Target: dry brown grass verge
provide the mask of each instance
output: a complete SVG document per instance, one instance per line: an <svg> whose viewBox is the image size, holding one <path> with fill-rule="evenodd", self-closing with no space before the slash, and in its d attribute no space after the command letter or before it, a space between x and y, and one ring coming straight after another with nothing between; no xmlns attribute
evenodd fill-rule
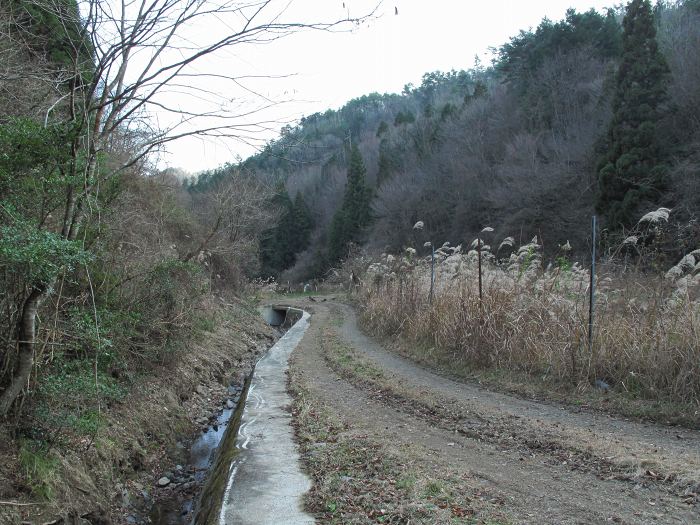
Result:
<svg viewBox="0 0 700 525"><path fill-rule="evenodd" d="M590 390L596 383L626 399L638 401L637 410L644 404L658 407L660 401L681 420L700 423L700 286L676 287L662 278L607 268L599 270L592 347L588 343L588 271L576 265L545 270L528 259L524 251L525 260L504 266L485 260L483 271L483 301L480 297L478 273L473 255L452 255L437 266L434 298L430 303L430 269L421 261L404 261L396 273L380 262L370 265L364 286L358 293L360 320L365 330L378 337L400 337L409 344L457 367L483 371L507 371L530 376L569 391Z"/></svg>
<svg viewBox="0 0 700 525"><path fill-rule="evenodd" d="M568 405L572 411L589 411L602 412L644 422L650 422L693 429L700 429L700 409L694 404L670 401L666 399L646 399L618 390L603 390L583 381L574 385L543 374L535 374L520 370L476 367L464 356L446 349L408 340L404 337L385 337L379 338L385 347L395 353L444 376L460 381L468 381L494 390L511 394L521 398Z"/></svg>
<svg viewBox="0 0 700 525"><path fill-rule="evenodd" d="M527 297L526 307L515 297L501 293L486 296L481 310L471 285L456 283L455 287L442 293L430 306L419 284L399 290L391 285L380 293L370 292L355 301L361 302L359 320L362 328L394 351L428 367L454 377L476 381L494 388L530 398L549 399L585 409L592 409L643 420L700 429L700 401L697 380L700 344L696 306L686 312L681 305L665 312L627 312L610 306L606 315L600 314L604 325L599 327L598 349L592 357L587 354L585 330L585 304L577 302L569 324L552 321L552 316L568 315L558 303L556 295Z"/></svg>
<svg viewBox="0 0 700 525"><path fill-rule="evenodd" d="M506 517L495 511L485 511L483 499L487 497L470 487L466 479L455 472L424 472L415 460L421 452L408 447L402 447L400 454L390 450L385 444L371 436L360 433L311 394L292 361L288 386L294 397L293 418L296 437L300 445L304 467L313 480L313 486L305 500L306 510L313 514L318 523L329 524L493 524L508 523Z"/></svg>

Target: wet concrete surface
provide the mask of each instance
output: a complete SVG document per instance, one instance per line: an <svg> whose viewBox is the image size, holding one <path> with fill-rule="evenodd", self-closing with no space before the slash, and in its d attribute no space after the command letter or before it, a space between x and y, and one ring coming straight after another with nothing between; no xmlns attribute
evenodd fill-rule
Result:
<svg viewBox="0 0 700 525"><path fill-rule="evenodd" d="M239 453L231 466L218 519L218 524L237 525L291 525L314 524L314 518L302 511L302 497L311 487L311 480L302 472L298 450L294 442L289 409L293 401L286 390L286 374L289 356L302 338L309 325L309 313L303 312L300 318L257 364L251 383L236 442Z"/></svg>

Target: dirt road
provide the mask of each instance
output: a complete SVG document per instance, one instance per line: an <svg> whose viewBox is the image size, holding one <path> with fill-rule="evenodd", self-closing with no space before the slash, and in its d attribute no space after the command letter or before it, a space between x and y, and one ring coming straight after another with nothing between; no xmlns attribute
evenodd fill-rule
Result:
<svg viewBox="0 0 700 525"><path fill-rule="evenodd" d="M368 436L396 455L410 448L415 451L410 460L424 476L444 471L459 472L477 494L510 523L700 523L698 496L700 473L700 432L623 420L599 413L578 412L568 407L525 400L446 378L389 352L358 330L355 315L351 307L335 302L303 302L298 304L313 312L311 326L296 352L293 373L298 375L309 393L339 416L354 435Z"/></svg>

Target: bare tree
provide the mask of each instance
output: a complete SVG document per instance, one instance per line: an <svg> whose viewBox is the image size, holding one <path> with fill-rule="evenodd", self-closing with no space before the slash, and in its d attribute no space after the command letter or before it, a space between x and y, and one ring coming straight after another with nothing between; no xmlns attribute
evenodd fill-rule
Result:
<svg viewBox="0 0 700 525"><path fill-rule="evenodd" d="M261 111L276 102L261 96L254 107L222 105L223 98L207 89L205 81L214 79L245 87L246 78L222 72L201 75L193 67L206 59L228 50L265 44L303 30L333 31L351 28L372 14L353 19L312 22L292 20L288 1L258 0L78 0L78 11L71 12L61 0L32 0L35 5L53 14L68 36L70 63L53 77L68 80L60 82L51 105L44 109L44 122L62 121L69 126L69 157L63 168L67 182L60 207L52 211L57 220L44 222L42 227L67 241L75 241L90 214L101 185L127 168L138 164L163 145L189 135L225 137L248 142L260 131L271 127L276 123L260 119ZM34 362L38 308L52 292L56 277L26 284L27 292L17 306L17 352L6 354L2 368L9 371L11 378L0 396L0 416L6 415L28 381ZM169 104L168 92L191 102L206 99L210 104L210 110L190 110L186 104ZM155 111L171 116L173 124L161 129L150 119ZM128 143L129 149L120 147L120 156L103 161L115 142ZM235 237L238 230L235 221L225 224L228 234ZM211 239L221 231L222 222L215 221ZM243 215L246 211L238 207L234 214Z"/></svg>
<svg viewBox="0 0 700 525"><path fill-rule="evenodd" d="M213 252L220 256L233 256L242 244L247 244L259 234L274 216L274 211L267 208L266 203L273 193L270 188L254 178L243 176L237 169L229 169L227 174L210 190L194 197L193 211L205 229L200 239L180 258L184 263L206 252Z"/></svg>

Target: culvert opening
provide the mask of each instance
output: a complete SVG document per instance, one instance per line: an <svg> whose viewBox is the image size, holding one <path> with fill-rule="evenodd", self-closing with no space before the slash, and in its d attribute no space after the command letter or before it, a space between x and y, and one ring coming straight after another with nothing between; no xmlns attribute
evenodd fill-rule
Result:
<svg viewBox="0 0 700 525"><path fill-rule="evenodd" d="M292 307L281 305L270 305L262 307L262 316L269 325L283 329L288 329L296 323L303 316L303 311Z"/></svg>

